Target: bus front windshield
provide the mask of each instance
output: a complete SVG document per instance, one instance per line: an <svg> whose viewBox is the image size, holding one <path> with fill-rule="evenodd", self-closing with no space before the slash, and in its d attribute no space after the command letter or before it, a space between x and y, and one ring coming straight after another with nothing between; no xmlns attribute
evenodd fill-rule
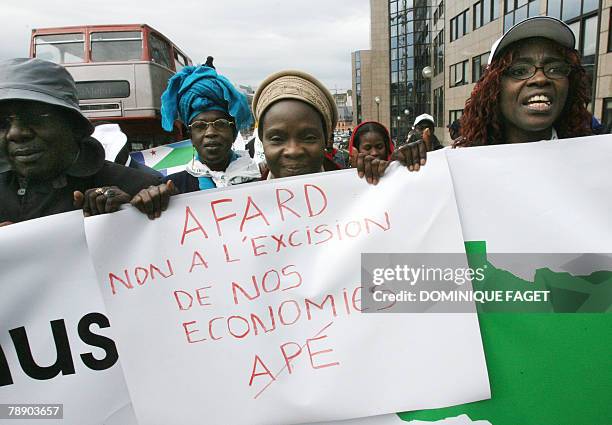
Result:
<svg viewBox="0 0 612 425"><path fill-rule="evenodd" d="M96 62L123 61L137 60L141 60L143 48L142 43L142 33L138 31L116 31L112 32L96 32L91 34L91 61Z"/></svg>
<svg viewBox="0 0 612 425"><path fill-rule="evenodd" d="M71 34L43 35L36 36L34 41L35 47L35 57L61 64L85 62L84 33L73 33Z"/></svg>

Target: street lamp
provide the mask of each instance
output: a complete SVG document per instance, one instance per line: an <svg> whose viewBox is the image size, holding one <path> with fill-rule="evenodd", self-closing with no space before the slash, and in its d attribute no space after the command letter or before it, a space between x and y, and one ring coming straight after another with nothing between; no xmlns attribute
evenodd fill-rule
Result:
<svg viewBox="0 0 612 425"><path fill-rule="evenodd" d="M401 130L401 116L399 115L396 117L397 121L397 137L398 143L400 142Z"/></svg>
<svg viewBox="0 0 612 425"><path fill-rule="evenodd" d="M424 79L429 80L433 77L434 72L432 67L431 66L427 66L422 69L422 75ZM428 95L426 98L427 111L429 114L430 110L430 98Z"/></svg>
<svg viewBox="0 0 612 425"><path fill-rule="evenodd" d="M377 108L377 121L380 122L380 117L379 110L381 98L378 96L376 96L374 100L375 100Z"/></svg>

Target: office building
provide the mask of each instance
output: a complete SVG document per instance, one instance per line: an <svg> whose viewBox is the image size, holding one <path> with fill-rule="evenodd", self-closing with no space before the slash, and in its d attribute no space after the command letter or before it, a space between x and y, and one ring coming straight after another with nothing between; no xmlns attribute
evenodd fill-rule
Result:
<svg viewBox="0 0 612 425"><path fill-rule="evenodd" d="M584 66L592 78L592 96L591 111L607 125L612 125L612 33L610 29L612 0L446 0L371 0L371 49L354 52L352 56L354 105L354 124L367 119L377 119L390 128L393 137L405 137L415 116L427 112L436 118L436 135L447 143L451 141L445 126L461 116L464 105L474 86L484 71L492 43L513 25L529 17L540 15L554 16L565 21L575 33Z"/></svg>

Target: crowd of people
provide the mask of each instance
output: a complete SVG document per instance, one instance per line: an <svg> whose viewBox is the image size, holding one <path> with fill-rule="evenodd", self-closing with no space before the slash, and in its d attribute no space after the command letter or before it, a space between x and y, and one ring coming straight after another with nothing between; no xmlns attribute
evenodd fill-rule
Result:
<svg viewBox="0 0 612 425"><path fill-rule="evenodd" d="M130 167L125 158L118 160L105 156L104 148L92 135L95 129L79 108L75 83L69 73L60 65L37 59L11 59L0 64L0 226L81 208L86 216L113 212L129 202L153 220L168 207L172 195L230 186L256 181L331 171L344 167L335 161L330 145L338 118L333 96L315 77L300 71L283 71L272 74L261 83L250 107L245 96L210 63L185 67L171 78L162 97L162 123L165 129L171 130L177 118L187 126L194 153L193 158L184 171L164 177L148 170ZM450 125L454 148L507 143L519 143L592 135L592 117L587 108L590 93L588 78L577 51L575 38L569 26L554 18L541 16L524 20L506 32L492 47L487 68L467 100L461 120ZM434 133L435 120L428 113L418 116L406 140L395 146L384 124L372 121L363 122L353 130L349 145L349 163L370 184L377 184L391 161L398 161L412 171L417 171L426 164L427 152L443 148ZM251 126L255 120L266 160L260 165L247 152L233 151L232 144L240 130ZM125 146L124 140L115 155Z"/></svg>

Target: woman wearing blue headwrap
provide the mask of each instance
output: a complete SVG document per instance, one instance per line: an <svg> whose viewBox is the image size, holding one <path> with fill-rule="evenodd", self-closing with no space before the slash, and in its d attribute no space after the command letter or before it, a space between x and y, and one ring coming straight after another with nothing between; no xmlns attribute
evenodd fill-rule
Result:
<svg viewBox="0 0 612 425"><path fill-rule="evenodd" d="M170 79L166 90L162 95L162 125L165 130L171 131L177 117L188 126L194 151L194 158L187 166L185 171L169 175L164 180L164 184L143 190L132 199L132 204L151 218L159 217L162 211L166 209L171 195L239 184L261 179L260 167L251 158L247 152L232 151L232 145L240 129L248 128L253 122L252 115L245 95L238 91L228 79L218 74L214 68L205 65L195 66L187 66Z"/></svg>

